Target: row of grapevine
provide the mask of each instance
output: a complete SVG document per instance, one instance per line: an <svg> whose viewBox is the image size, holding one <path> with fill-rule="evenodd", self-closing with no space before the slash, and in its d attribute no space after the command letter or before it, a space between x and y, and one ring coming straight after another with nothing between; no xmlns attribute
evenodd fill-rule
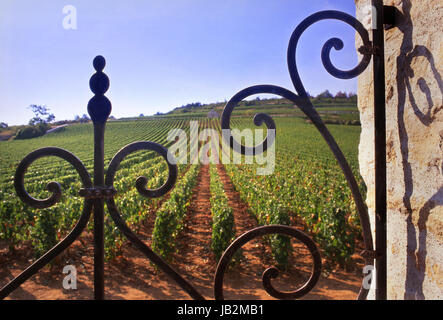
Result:
<svg viewBox="0 0 443 320"><path fill-rule="evenodd" d="M38 148L50 146L65 148L73 153L82 160L89 172L93 170L93 157L94 151L93 146L92 125L76 125L68 128L63 132L30 140L10 141L2 142L2 154L0 158L2 165L0 173L0 185L11 186L13 182L14 171L19 161L28 153ZM185 129L189 127L188 122L182 121L173 121L169 120L155 122L151 121L137 122L129 124L123 122L113 123L109 123L105 136L105 164L110 161L111 157L122 147L134 141L150 140L168 146L172 143L166 140L167 134L172 128L180 128ZM56 157L48 157L37 161L31 166L25 177L26 181L31 183L35 180L44 180L48 177L75 174L74 170L70 164L66 162L60 162ZM135 158L133 162L138 163L145 160L143 157L152 157L148 154L143 154L135 153L127 156L125 162Z"/></svg>
<svg viewBox="0 0 443 320"><path fill-rule="evenodd" d="M211 213L213 222L212 225L212 236L211 247L217 259L218 260L229 245L234 240L236 233L233 209L228 205L228 199L225 193L223 184L219 176L217 168L215 165L210 165L210 188L211 196L210 200L211 206Z"/></svg>
<svg viewBox="0 0 443 320"><path fill-rule="evenodd" d="M248 176L248 181L243 180L247 177L243 170L252 170L257 168L255 166L241 165L233 165L227 164L225 167L234 187L242 186L239 191L242 198L249 206L259 225L267 225L271 224L290 225L290 218L287 211L282 209L277 199L273 195L273 191L269 192L269 197L259 194L263 192L263 188ZM270 247L272 255L276 262L278 267L282 269L287 269L289 262L289 258L292 252L292 246L289 237L281 235L272 235L264 238L264 239ZM237 117L232 123L234 127L240 127L245 124L245 120L241 121ZM221 128L219 122L213 124L215 129L221 132ZM246 193L250 197L245 197ZM224 142L220 141L221 146Z"/></svg>
<svg viewBox="0 0 443 320"><path fill-rule="evenodd" d="M260 225L273 224L296 225L302 219L307 232L311 233L329 260L344 265L348 263L360 231L355 205L342 173L326 144L312 125L306 124L303 120L292 118L277 118L277 129L275 169L272 175L260 176L255 173L259 164L245 165L224 165L234 186L248 206ZM75 170L63 161L44 159L34 163L25 177L27 191L35 197L45 198L50 194L45 190L47 182L56 181L61 183L63 191L62 200L56 205L46 210L37 210L30 208L19 200L13 188L13 175L18 162L29 152L39 147L56 146L70 150L83 161L91 173L93 165L92 125L88 124L68 127L63 132L27 141L2 142L0 181L0 239L6 240L12 245L31 240L38 256L58 242L76 223L81 213L82 199L78 194L81 185ZM125 221L136 231L142 221L157 211L153 237L153 246L158 253L167 258L175 249L175 238L181 230L200 166L179 166L180 175L188 170L168 196L168 200L143 198L135 188L135 179L142 174L148 178L148 187L155 188L162 184L167 177L167 166L163 159L150 152L136 152L125 158L115 176L115 186L118 192L115 200ZM173 142L166 140L167 132L173 128L182 128L189 134L189 121L198 119L189 118L178 120L174 119L121 122L109 122L106 134L106 163L125 144L139 140L151 140L169 147ZM214 252L219 255L231 240L235 223L231 219L232 211L227 204L226 195L215 168L211 165L211 205L214 222L213 237ZM356 153L359 132L357 127L329 126L349 160L364 194L364 185L358 174L358 165ZM120 253L124 238L106 214L105 229L106 253L108 258ZM267 237L274 257L279 265L285 266L291 253L289 238L279 236ZM212 128L221 131L219 121L199 118L199 129ZM253 127L252 121L233 117L232 125L240 129ZM207 142L199 141L199 148Z"/></svg>
<svg viewBox="0 0 443 320"><path fill-rule="evenodd" d="M66 233L71 230L80 217L84 200L77 194L82 185L75 170L67 163L52 157L36 161L29 169L25 176L25 185L28 192L36 198L45 198L50 195L46 190L46 184L50 181L56 181L61 184L63 192L60 202L51 208L42 210L29 207L16 196L13 186L13 175L18 162L27 153L38 147L54 145L70 150L84 162L88 170L92 171L93 144L85 143L88 139L92 139L92 125L68 126L64 132L31 140L4 142L1 147L12 152L2 154L0 160L2 164L2 174L0 174L0 239L6 240L11 247L26 241L31 242L37 258L63 238ZM167 177L167 167L165 161L151 152L137 152L127 156L121 164L115 176L115 186L118 192L115 200L125 221L135 230L146 217L148 213L155 211L156 207L161 200L143 198L135 188L135 182L138 176L143 175L148 178L148 187L155 188L162 184ZM130 126L126 123L112 122L108 124L105 145L105 159L109 160L119 148L135 140L149 140L168 145L172 143L165 140L168 132L172 127L185 129L189 126L187 121L164 120L166 121L147 121L131 122ZM108 259L119 253L124 239L109 216L105 214L105 252ZM92 230L92 223L87 227Z"/></svg>
<svg viewBox="0 0 443 320"><path fill-rule="evenodd" d="M250 176L251 172L247 173L246 166L226 165L228 175L236 189L240 193L241 197L248 205L255 217L259 225L291 225L290 215L288 211L281 202L279 195L254 180ZM291 242L289 237L282 235L273 235L266 238L271 248L271 252L279 268L284 269L288 267L289 260L292 250Z"/></svg>
<svg viewBox="0 0 443 320"><path fill-rule="evenodd" d="M193 189L197 182L197 177L200 169L200 165L191 165L186 174L178 180L174 189L170 192L169 197L156 212L156 216L154 228L152 236L152 247L155 252L161 256L169 260L171 259L171 254L176 250L176 242L175 240L180 232L183 228L183 223L189 206L191 201L192 193Z"/></svg>
<svg viewBox="0 0 443 320"><path fill-rule="evenodd" d="M274 172L270 175L260 176L256 174L259 164L247 165L227 165L226 169L236 189L256 217L259 224L284 224L297 225L301 219L307 232L312 234L328 261L344 266L348 264L355 249L355 244L360 232L358 217L353 199L342 172L326 144L314 127L294 119L277 119L276 155ZM364 194L364 184L358 173L358 167L355 152L358 141L358 129L344 126L331 126L330 129L348 158ZM288 241L281 237L271 245L275 258L283 264L290 255L290 247ZM250 127L250 122L237 122L240 128Z"/></svg>

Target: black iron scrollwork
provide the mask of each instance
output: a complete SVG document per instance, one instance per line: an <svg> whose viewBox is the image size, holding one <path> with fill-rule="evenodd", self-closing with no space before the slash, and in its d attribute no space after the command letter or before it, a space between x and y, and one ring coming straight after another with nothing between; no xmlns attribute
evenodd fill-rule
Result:
<svg viewBox="0 0 443 320"><path fill-rule="evenodd" d="M143 141L130 144L120 150L111 161L106 176L105 183L108 187L113 185L114 177L120 163L127 155L140 150L148 150L153 151L162 156L167 163L169 169L167 181L159 188L154 190L146 189L147 179L142 176L136 179L136 187L139 193L146 197L153 198L160 197L170 191L174 186L177 176L177 166L171 163L168 159L173 159L173 157L166 148L159 144L148 141ZM155 264L168 275L194 299L203 300L203 296L173 268L159 256L153 252L151 248L142 241L135 235L124 221L121 216L113 198L108 198L106 202L110 215L118 228L139 250L143 252L148 259Z"/></svg>
<svg viewBox="0 0 443 320"><path fill-rule="evenodd" d="M24 186L24 176L29 166L37 159L48 156L55 156L63 159L72 164L80 176L83 185L78 194L85 199L83 212L78 222L72 231L58 244L37 260L29 267L0 290L0 298L4 298L47 264L69 246L82 232L87 224L92 212L94 212L94 292L96 300L104 298L103 271L103 207L105 200L112 219L125 236L154 263L175 281L194 299L204 299L193 287L160 257L156 254L132 232L122 218L114 200L116 192L113 186L115 174L122 160L131 153L142 150L153 151L163 157L167 163L169 171L167 181L160 188L152 190L146 188L147 180L143 175L136 180L136 188L144 197L155 198L164 195L173 188L177 177L177 167L173 157L166 148L157 143L146 141L137 142L130 144L118 151L111 161L105 176L103 168L104 144L104 131L106 122L111 112L111 103L104 94L109 88L109 78L102 72L107 61L101 56L97 56L92 63L96 71L90 80L90 89L95 94L88 104L88 111L94 124L94 183L82 162L68 151L53 147L39 149L31 153L22 160L16 171L14 183L17 194L22 201L36 208L47 208L53 206L61 199L62 191L61 186L56 182L48 182L47 189L53 194L46 199L35 199L28 194Z"/></svg>
<svg viewBox="0 0 443 320"><path fill-rule="evenodd" d="M121 149L110 162L107 172L104 172L104 132L106 122L111 112L111 103L104 94L109 89L109 79L103 72L106 62L102 56L97 56L92 63L96 71L90 80L91 91L95 94L88 104L88 110L94 125L94 182L81 161L68 151L58 148L42 148L31 153L22 160L16 171L14 183L17 194L22 201L36 208L49 208L61 199L62 190L57 182L48 182L47 189L53 194L46 199L35 199L28 194L24 186L24 175L29 166L37 159L48 156L55 156L63 159L72 164L80 176L83 185L78 194L84 198L83 213L72 231L60 242L4 287L0 291L0 298L4 298L69 246L83 231L93 211L94 213L94 291L96 299L104 299L103 262L103 218L105 201L110 214L118 229L150 260L168 275L194 299L205 299L197 290L133 233L123 219L114 201L116 192L113 186L115 173L123 159L131 153L142 150L155 151L168 163L168 179L160 188L151 190L146 187L147 179L143 176L136 179L136 187L139 193L146 197L153 198L162 196L172 189L177 178L177 166L170 161L173 157L166 148L157 143L146 141L132 143ZM244 146L237 142L230 133L230 119L235 106L246 97L256 94L266 93L279 95L291 101L301 109L314 124L327 142L343 171L354 197L362 226L366 252L373 252L371 232L367 210L350 167L334 139L327 129L310 101L299 76L295 57L298 41L305 30L314 23L326 19L336 19L344 22L355 28L363 40L364 47L371 46L368 33L357 19L347 14L336 11L322 11L307 18L296 28L290 39L288 50L288 66L290 75L297 94L284 88L272 85L260 85L247 88L236 94L227 104L222 115L221 124L224 139L235 149L244 154L258 154L265 151L274 141L274 136L269 134L260 145L252 147ZM313 258L313 265L310 279L300 288L292 292L280 292L272 284L272 279L278 276L278 271L275 267L265 270L262 277L264 288L273 297L283 299L293 299L302 297L315 286L320 276L321 268L321 258L315 243L304 233L294 228L280 225L271 225L256 228L245 233L232 242L219 261L215 275L214 292L216 299L223 299L223 284L224 274L231 259L237 250L256 237L272 234L283 234L294 238L305 245ZM335 67L329 58L332 48L339 50L343 48L343 41L334 37L326 42L322 50L322 60L326 69L331 75L343 79L353 78L362 73L370 62L371 54L366 52L358 65L352 70L344 71ZM254 118L254 125L259 126L265 124L269 130L276 130L275 122L268 114L259 113ZM365 255L366 265L373 265L373 255ZM366 298L368 290L362 287L359 294L360 299Z"/></svg>
<svg viewBox="0 0 443 320"><path fill-rule="evenodd" d="M258 85L247 88L234 95L227 104L222 115L221 124L225 141L235 150L240 150L242 154L254 154L262 152L270 145L269 134L260 145L252 147L246 147L237 142L230 132L230 119L235 106L242 100L249 96L256 94L272 94L279 95L289 100L300 108L316 127L326 141L338 162L344 174L352 193L359 215L365 247L368 252L373 252L373 244L369 216L355 178L347 161L335 140L326 127L312 104L300 78L296 61L296 52L298 43L303 33L313 24L321 20L330 19L338 20L346 23L357 31L363 42L363 47L372 47L367 30L357 19L345 13L337 11L321 11L310 16L300 23L291 36L287 53L287 60L289 73L297 94L284 88L272 85ZM343 49L343 41L337 38L332 38L327 41L322 48L321 57L324 67L332 76L342 79L350 79L358 76L366 69L370 62L372 55L368 52L364 52L362 59L356 67L346 71L336 68L329 57L332 49L339 50ZM283 294L271 290L265 285L266 290L273 296L280 298L297 298L309 292L315 285L316 277L311 277L309 286L295 294ZM264 122L268 129L275 129L275 123L269 115L260 113L255 116L254 124L258 126ZM369 290L362 283L358 298L365 299ZM288 228L281 226L276 226L272 230L276 233L283 232ZM366 265L373 266L373 259L366 255L365 260ZM312 276L319 267L314 263ZM216 274L216 280L223 277ZM230 253L229 249L225 254ZM222 261L226 258L222 256Z"/></svg>
<svg viewBox="0 0 443 320"><path fill-rule="evenodd" d="M49 156L55 156L65 160L71 164L76 170L80 176L84 188L92 188L92 182L88 172L82 162L71 153L63 149L52 147L35 150L21 161L16 170L14 181L15 190L22 201L35 208L47 208L53 206L60 200L62 193L60 184L56 182L49 182L47 188L52 194L48 199L35 199L26 192L24 181L24 176L29 166L38 159ZM0 291L0 299L3 299L62 252L72 244L80 235L86 226L91 214L93 205L93 201L85 198L83 211L77 223L69 234L65 238L37 260L30 266L6 285Z"/></svg>
<svg viewBox="0 0 443 320"><path fill-rule="evenodd" d="M224 274L234 254L244 245L255 238L270 234L282 234L293 237L305 245L309 251L313 260L313 266L311 275L307 282L298 289L292 292L283 292L276 290L272 284L271 279L276 278L280 271L274 267L269 268L265 270L262 276L263 286L268 294L278 299L294 299L302 297L314 287L320 277L321 271L321 259L320 254L314 242L304 233L292 227L279 225L269 225L258 227L245 233L233 241L223 254L218 264L215 277L214 292L215 299L220 300L224 299L223 290L223 284Z"/></svg>

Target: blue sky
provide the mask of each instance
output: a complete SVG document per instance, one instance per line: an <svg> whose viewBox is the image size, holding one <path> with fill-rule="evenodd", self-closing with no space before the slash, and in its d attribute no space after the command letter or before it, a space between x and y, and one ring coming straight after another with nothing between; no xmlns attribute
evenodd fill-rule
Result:
<svg viewBox="0 0 443 320"><path fill-rule="evenodd" d="M227 100L240 90L248 86L258 84L273 84L293 89L287 69L286 52L291 33L304 18L317 11L329 9L340 10L355 16L354 0L228 0L220 1L198 0L121 0L117 1L41 0L1 0L0 5L0 121L11 125L27 123L33 114L27 107L31 104L47 105L56 116L56 120L71 119L86 112L86 106L93 93L89 89L89 78L93 74L92 59L100 53L108 60L105 70L112 84L106 95L112 101L114 117L136 116L141 113L148 115L158 112L166 112L178 106L192 102L208 103ZM330 37L339 37L345 42L345 49L332 54L333 61L339 67L346 69L356 66L358 58L354 46L355 31L344 23L324 21L313 26L303 35L298 49L297 60L306 90L315 95L326 89L334 93L340 90L356 92L356 80L336 80L323 69L320 56L322 46ZM63 21L67 15L62 12L66 5L75 6L77 16L77 29L63 29Z"/></svg>

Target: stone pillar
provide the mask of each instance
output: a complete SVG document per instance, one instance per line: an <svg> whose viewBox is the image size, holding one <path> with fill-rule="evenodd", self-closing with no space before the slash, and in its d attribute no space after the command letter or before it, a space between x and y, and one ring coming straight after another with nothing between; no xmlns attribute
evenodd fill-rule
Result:
<svg viewBox="0 0 443 320"><path fill-rule="evenodd" d="M398 26L385 32L386 53L385 57L386 67L387 159L387 169L388 205L387 219L388 299L443 299L443 79L443 0L385 0L383 4L395 6L402 14L398 18ZM374 215L374 147L372 69L372 64L358 79L358 104L361 116L362 130L359 148L360 171L368 187L367 202L372 220ZM370 7L370 0L355 0L357 8L357 16L363 23ZM357 48L362 44L357 35Z"/></svg>

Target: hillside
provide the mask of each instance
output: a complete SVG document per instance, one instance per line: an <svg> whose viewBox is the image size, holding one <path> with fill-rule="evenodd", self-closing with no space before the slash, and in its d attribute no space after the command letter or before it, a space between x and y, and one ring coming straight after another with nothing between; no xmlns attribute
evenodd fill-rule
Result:
<svg viewBox="0 0 443 320"><path fill-rule="evenodd" d="M356 96L351 98L311 98L313 104L325 123L332 124L360 125ZM302 111L288 100L284 99L257 99L248 101L246 100L239 103L234 110L231 117L252 117L258 113L265 113L274 117L291 116L307 119ZM219 102L207 104L202 104L197 102L178 107L167 113L157 113L156 115L147 117L147 116L123 118L118 120L144 120L149 118L160 119L173 118L175 119L180 118L184 119L204 117L206 118L211 111L215 111L220 117L227 102Z"/></svg>

